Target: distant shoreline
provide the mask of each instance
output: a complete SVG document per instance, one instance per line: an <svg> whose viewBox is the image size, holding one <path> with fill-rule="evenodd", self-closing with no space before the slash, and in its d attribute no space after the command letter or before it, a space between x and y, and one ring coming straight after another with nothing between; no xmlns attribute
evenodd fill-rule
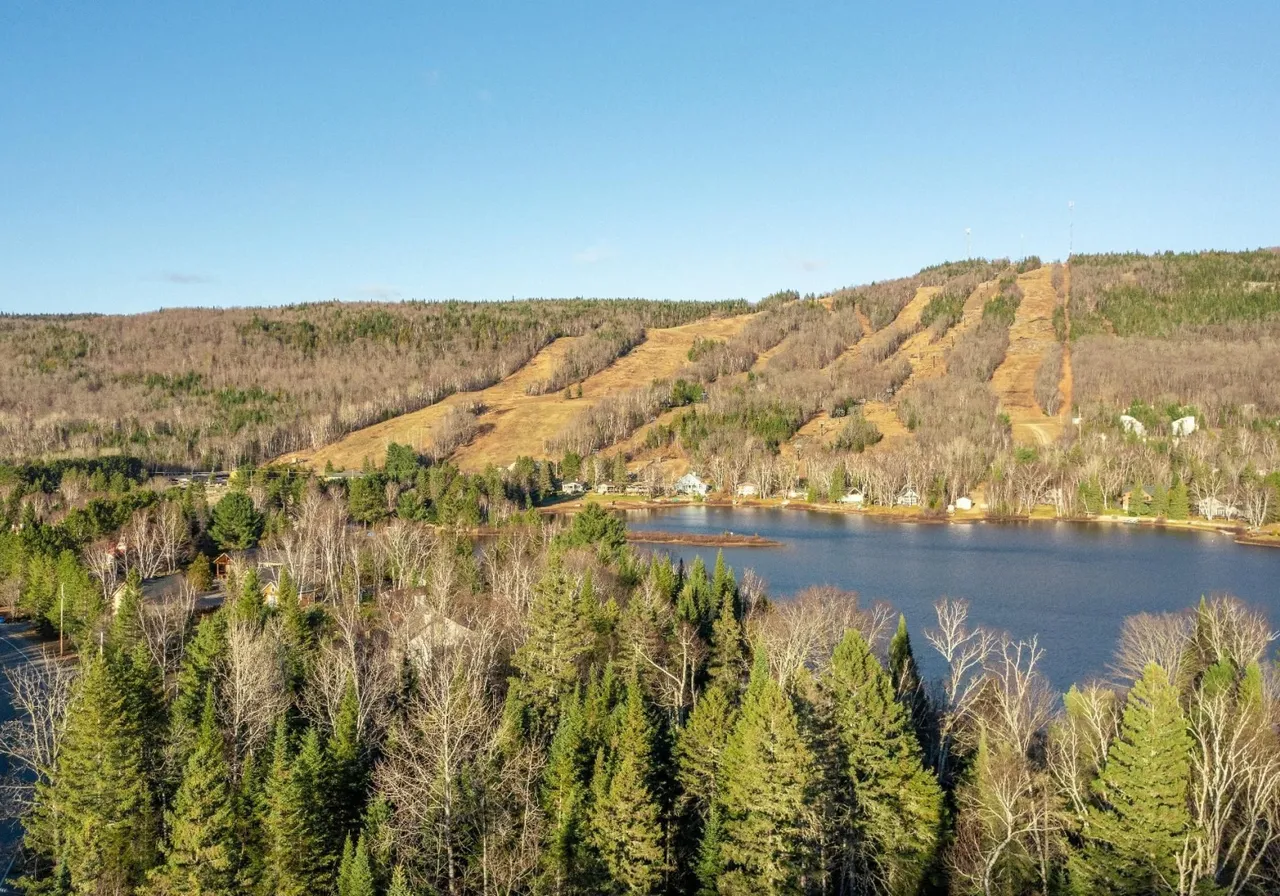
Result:
<svg viewBox="0 0 1280 896"><path fill-rule="evenodd" d="M761 536L727 532L720 534L710 534L628 529L627 540L632 543L727 547L782 547L782 542Z"/></svg>
<svg viewBox="0 0 1280 896"><path fill-rule="evenodd" d="M983 510L959 511L949 514L924 513L915 508L895 507L863 507L810 503L806 501L779 499L762 499L658 500L620 496L592 496L541 508L545 514L574 513L588 503L596 503L613 510L628 511L662 511L699 506L723 508L771 508L826 513L860 515L890 522L919 524L950 525L985 523L1057 522L1130 526L1177 531L1216 533L1232 537L1236 543L1245 546L1280 548L1280 533L1263 530L1251 533L1238 523L1197 519L1184 521L1104 515L1071 518L1046 515L1001 518L988 516ZM629 540L648 543L695 544L730 546L720 542L659 539L651 536L678 536L682 539L697 538L715 539L723 536L678 533L636 532L628 530Z"/></svg>

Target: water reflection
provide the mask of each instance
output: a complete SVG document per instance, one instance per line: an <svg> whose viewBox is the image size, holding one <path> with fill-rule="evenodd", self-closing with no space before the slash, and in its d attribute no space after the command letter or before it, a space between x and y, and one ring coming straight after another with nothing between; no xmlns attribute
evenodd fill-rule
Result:
<svg viewBox="0 0 1280 896"><path fill-rule="evenodd" d="M1196 604L1202 594L1232 593L1264 610L1273 623L1280 622L1280 550L1240 546L1221 534L1105 524L1033 523L944 525L889 522L862 515L820 513L791 509L694 506L669 510L632 512L627 516L631 528L706 533L732 532L765 536L783 542L781 549L725 548L725 558L740 573L750 567L768 582L772 596L788 596L810 585L829 584L860 592L864 600L884 599L907 615L917 652L929 671L939 671L928 653L922 630L933 621L932 604L941 595L970 599L973 620L1026 638L1037 634L1047 651L1044 668L1056 687L1104 673L1124 617L1137 612L1177 611ZM674 546L661 549L688 562L701 553L710 566L715 550Z"/></svg>

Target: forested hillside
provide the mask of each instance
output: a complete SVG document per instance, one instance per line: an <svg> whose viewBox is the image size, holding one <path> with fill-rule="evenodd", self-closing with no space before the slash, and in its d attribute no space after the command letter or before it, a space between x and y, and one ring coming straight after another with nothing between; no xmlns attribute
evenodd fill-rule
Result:
<svg viewBox="0 0 1280 896"><path fill-rule="evenodd" d="M1043 652L1061 646L1018 640L969 623L965 604L942 599L920 645L891 607L826 587L774 602L755 576L639 555L626 545L623 523L593 504L564 525L520 513L539 479L469 477L395 451L385 474L436 521L469 525L482 511L496 533L480 552L456 529L373 513L386 498L365 479L347 486L272 472L238 476L212 506L203 485L158 489L136 463L62 463L7 471L6 525L0 531L0 585L18 613L51 633L62 626L67 654L11 668L17 715L0 732L26 834L15 872L31 894L594 894L1271 893L1280 885L1280 697L1269 621L1224 596L1178 614L1134 616L1123 627L1110 677L1054 693L1039 671ZM217 583L208 558L222 549L235 558ZM923 680L919 650L933 652L938 679Z"/></svg>
<svg viewBox="0 0 1280 896"><path fill-rule="evenodd" d="M743 312L745 303L691 303L620 300L569 300L479 303L317 304L268 309L179 309L132 316L0 316L0 456L13 458L120 453L142 457L154 465L194 469L224 468L267 460L284 452L322 445L352 430L432 404L453 393L489 386L521 368L542 348L563 335L581 337L574 351L540 388L555 390L603 367L643 339L644 328L673 326L706 317Z"/></svg>

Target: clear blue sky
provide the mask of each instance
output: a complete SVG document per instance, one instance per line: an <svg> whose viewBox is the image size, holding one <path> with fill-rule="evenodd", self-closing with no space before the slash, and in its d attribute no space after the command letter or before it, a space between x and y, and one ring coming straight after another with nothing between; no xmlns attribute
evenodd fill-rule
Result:
<svg viewBox="0 0 1280 896"><path fill-rule="evenodd" d="M1246 248L1280 242L1280 2L1012 3L337 3L3 0L0 4L0 311L127 311L179 305L277 304L338 298L494 298L579 295L684 298L756 297L779 288L818 290L897 275L965 253L964 227L972 227L974 254L1065 256L1068 200L1074 199L1076 250Z"/></svg>

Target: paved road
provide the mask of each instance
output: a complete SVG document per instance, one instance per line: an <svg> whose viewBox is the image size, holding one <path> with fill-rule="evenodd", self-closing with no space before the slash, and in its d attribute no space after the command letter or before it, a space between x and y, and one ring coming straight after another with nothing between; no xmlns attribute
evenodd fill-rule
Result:
<svg viewBox="0 0 1280 896"><path fill-rule="evenodd" d="M28 637L31 628L25 624L6 624L0 624L0 725L15 718L16 714L7 677L2 674L3 670L23 664L44 662L43 646L35 639ZM17 855L22 835L21 820L9 809L17 804L5 798L0 804L3 815L0 819L0 873L7 877L7 873ZM0 781L8 785L11 766L8 756L0 755ZM0 895L16 892L5 882L0 882Z"/></svg>

